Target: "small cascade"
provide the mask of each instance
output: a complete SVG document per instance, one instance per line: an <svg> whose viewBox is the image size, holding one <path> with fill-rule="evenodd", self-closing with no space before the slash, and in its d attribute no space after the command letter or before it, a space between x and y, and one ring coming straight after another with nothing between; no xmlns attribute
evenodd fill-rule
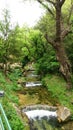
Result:
<svg viewBox="0 0 73 130"><path fill-rule="evenodd" d="M54 129L58 130L60 129L57 129L57 127L58 123L56 109L58 108L46 105L34 105L32 106L26 106L26 107L22 109L22 112L26 114L29 120L30 128L30 130L36 130L34 129L39 130L50 130L48 129L52 130L56 130Z"/></svg>
<svg viewBox="0 0 73 130"><path fill-rule="evenodd" d="M23 116L24 116L27 121L27 126L30 127L30 130L72 130L73 128L72 126L73 124L71 121L69 124L63 124L59 123L58 119L59 119L57 113L58 115L57 110L58 108L57 107L53 107L52 103L53 104L57 104L56 99L50 95L52 94L48 92L46 88L47 87L43 87L41 82L40 79L40 75L37 75L34 67L34 70L32 66L31 67L25 70L22 78L20 80L19 78L18 84L21 84L22 88L21 92L20 90L18 95L19 97L19 102L21 106L21 112ZM68 111L64 111L63 113L64 113ZM60 115L64 115L62 114L60 113ZM69 128L72 127L72 129Z"/></svg>
<svg viewBox="0 0 73 130"><path fill-rule="evenodd" d="M46 105L45 102L48 104L49 103L48 99L49 95L45 90L46 89L42 87L42 84L40 80L40 76L36 74L35 69L33 69L31 66L31 68L27 70L26 75L25 74L26 81L24 85L24 88L26 92L23 99L25 99L22 101L26 102L26 98L28 95L28 102L29 100L31 101L32 99L32 104L30 101L29 104L31 104L27 106L27 104L22 110L23 115L25 115L28 119L30 127L30 130L60 130L58 129L57 128L58 121L57 118L56 107L51 107L48 105ZM34 99L35 101L36 104L34 106ZM46 96L45 100L44 101L45 94ZM41 105L42 101L44 105ZM32 70L30 69L32 68Z"/></svg>
<svg viewBox="0 0 73 130"><path fill-rule="evenodd" d="M37 75L35 71L30 70L29 72L28 70L27 77L27 81L25 85L25 87L35 87L42 86L42 84L40 80L39 82L39 77L41 76Z"/></svg>
<svg viewBox="0 0 73 130"><path fill-rule="evenodd" d="M36 120L38 116L39 121L40 120L45 117L48 119L52 118L53 117L57 117L57 115L55 111L43 110L30 110L32 111L28 111L24 113L29 117L27 118L35 120Z"/></svg>
<svg viewBox="0 0 73 130"><path fill-rule="evenodd" d="M35 81L37 82L27 82L25 86L28 87L34 87L41 86L42 85L40 81Z"/></svg>
<svg viewBox="0 0 73 130"><path fill-rule="evenodd" d="M40 75L37 75L35 71L29 71L27 75L27 77L31 78L34 77L38 78Z"/></svg>

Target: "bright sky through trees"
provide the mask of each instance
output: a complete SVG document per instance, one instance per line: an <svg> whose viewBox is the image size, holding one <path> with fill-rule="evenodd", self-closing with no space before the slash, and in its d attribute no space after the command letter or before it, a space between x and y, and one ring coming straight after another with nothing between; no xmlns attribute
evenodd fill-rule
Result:
<svg viewBox="0 0 73 130"><path fill-rule="evenodd" d="M6 8L10 10L11 19L12 23L18 23L21 27L24 23L25 24L31 27L32 26L34 26L44 12L44 11L38 2L30 2L28 1L23 3L22 0L0 0L0 20L2 18L1 13L2 15L2 9Z"/></svg>

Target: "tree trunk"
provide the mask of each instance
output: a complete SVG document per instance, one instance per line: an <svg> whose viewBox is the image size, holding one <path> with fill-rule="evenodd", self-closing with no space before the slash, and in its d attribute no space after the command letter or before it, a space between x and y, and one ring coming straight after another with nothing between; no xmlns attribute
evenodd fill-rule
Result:
<svg viewBox="0 0 73 130"><path fill-rule="evenodd" d="M62 8L63 4L64 4L65 0L55 0L54 2L51 0L45 0L54 6L56 12L54 13L56 13L55 18L56 16L55 21L55 26L56 24L55 28L56 26L55 30L56 28L56 34L54 40L50 39L49 40L48 34L45 35L46 39L48 42L49 43L52 45L56 52L57 58L58 62L59 60L60 66L60 70L62 74L67 82L67 89L71 89L72 85L71 78L71 65L70 64L67 56L65 50L63 43L64 37L67 35L63 34L62 26L60 25L62 25L61 20L62 22L62 10L61 12ZM38 0L38 2L39 2L43 5L45 4L41 1L43 0ZM51 13L49 14L52 14L47 8L45 5L46 9ZM67 34L69 30L65 33ZM71 10L72 12L72 9ZM70 15L71 17L71 14Z"/></svg>
<svg viewBox="0 0 73 130"><path fill-rule="evenodd" d="M54 47L56 51L57 59L59 61L60 65L60 70L65 79L67 83L67 89L71 89L72 85L71 78L71 66L69 62L68 58L65 51L64 45L61 43L63 42L61 38L61 9L62 7L59 0L57 0L56 5L56 37Z"/></svg>
<svg viewBox="0 0 73 130"><path fill-rule="evenodd" d="M63 43L60 42L62 41L57 41L59 42L55 41L55 42L49 41L49 39L47 35L45 37L47 41L47 42L51 44L55 50L57 59L60 64L60 71L64 77L67 83L67 89L71 89L72 87L71 74L72 69L71 71L71 65L68 59L68 55L67 57Z"/></svg>
<svg viewBox="0 0 73 130"><path fill-rule="evenodd" d="M67 89L71 89L72 88L71 75L71 65L65 52L64 46L63 46L61 42L61 44L57 43L56 43L55 47L57 59L59 61L60 65L60 71L64 77L67 83Z"/></svg>

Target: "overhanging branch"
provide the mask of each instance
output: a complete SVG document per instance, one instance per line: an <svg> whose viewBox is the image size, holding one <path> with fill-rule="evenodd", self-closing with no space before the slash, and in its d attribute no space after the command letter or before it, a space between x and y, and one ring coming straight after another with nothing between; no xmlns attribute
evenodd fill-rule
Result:
<svg viewBox="0 0 73 130"><path fill-rule="evenodd" d="M54 2L50 0L45 0L48 2L55 6L55 2Z"/></svg>
<svg viewBox="0 0 73 130"><path fill-rule="evenodd" d="M63 29L65 30L61 32L61 40L62 42L64 38L70 33L71 33L70 26L68 27L65 29Z"/></svg>
<svg viewBox="0 0 73 130"><path fill-rule="evenodd" d="M47 33L46 32L45 37L46 39L49 44L51 44L54 48L55 42L53 40L48 37Z"/></svg>
<svg viewBox="0 0 73 130"><path fill-rule="evenodd" d="M51 9L45 4L44 4L42 0L37 0L40 4L44 6L53 17L54 15Z"/></svg>

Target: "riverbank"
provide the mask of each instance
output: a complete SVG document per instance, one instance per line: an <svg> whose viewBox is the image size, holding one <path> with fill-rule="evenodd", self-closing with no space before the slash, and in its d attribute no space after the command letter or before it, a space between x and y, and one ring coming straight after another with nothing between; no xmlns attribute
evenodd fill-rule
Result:
<svg viewBox="0 0 73 130"><path fill-rule="evenodd" d="M64 78L59 75L46 75L43 79L42 81L45 87L46 85L48 92L50 92L53 98L56 98L59 104L58 103L57 105L61 104L59 105L61 105L65 106L69 108L72 114L73 114L73 90L70 90L70 91L66 89L66 83L64 79L62 79Z"/></svg>
<svg viewBox="0 0 73 130"><path fill-rule="evenodd" d="M3 105L5 109L8 119L10 120L11 126L14 130L18 130L18 128L21 124L21 130L29 130L29 123L26 116L21 114L21 112L18 112L18 108L20 110L24 107L29 105L39 105L37 104L46 105L44 104L51 106L57 106L61 105L66 106L70 109L72 114L73 114L73 103L72 101L73 97L73 93L72 91L70 92L66 90L65 86L66 84L64 80L58 75L48 75L43 78L42 81L43 86L36 87L28 88L25 87L25 82L27 82L26 76L24 77L21 72L20 69L17 69L12 72L8 74L7 79L2 73L0 74L1 80L0 78L1 85L0 89L3 89L5 92L4 98L3 96L0 100L0 101ZM66 127L65 125L64 130L67 130L67 127L71 125L72 128L73 123L72 120L71 122L67 122ZM18 83L19 78L24 84L24 86L21 84L23 83L19 84ZM13 107L13 105L14 103L16 107ZM33 76L32 74L32 76L30 75L32 78ZM14 127L18 125L18 127ZM17 121L14 120L18 119L17 120ZM29 76L27 77L29 78ZM69 129L71 130L73 129ZM30 81L31 83L31 80Z"/></svg>

